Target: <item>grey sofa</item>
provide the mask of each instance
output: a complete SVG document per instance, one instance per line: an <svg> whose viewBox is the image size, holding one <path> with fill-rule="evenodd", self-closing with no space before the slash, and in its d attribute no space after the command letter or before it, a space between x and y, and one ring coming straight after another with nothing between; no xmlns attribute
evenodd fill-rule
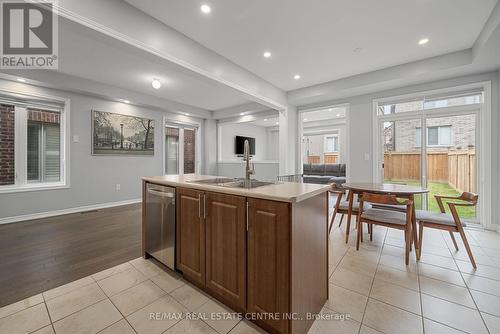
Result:
<svg viewBox="0 0 500 334"><path fill-rule="evenodd" d="M302 175L304 183L310 183L323 184L336 183L338 186L346 182L346 164L310 164L306 163L308 164L303 164L303 175Z"/></svg>

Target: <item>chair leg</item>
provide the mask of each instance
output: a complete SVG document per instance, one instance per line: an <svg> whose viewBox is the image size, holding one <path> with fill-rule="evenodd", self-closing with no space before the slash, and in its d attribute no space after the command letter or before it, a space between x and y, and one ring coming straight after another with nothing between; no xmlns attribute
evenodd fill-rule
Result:
<svg viewBox="0 0 500 334"><path fill-rule="evenodd" d="M328 233L330 234L333 226L334 220L336 216L336 209L334 209L334 213L333 214L330 222L329 227Z"/></svg>
<svg viewBox="0 0 500 334"><path fill-rule="evenodd" d="M424 224L422 223L420 223L419 226L419 232L418 239L419 244L418 251L419 253L417 257L417 260L420 260L420 258L422 250L422 244L424 228Z"/></svg>
<svg viewBox="0 0 500 334"><path fill-rule="evenodd" d="M363 224L358 221L357 221L356 225L357 227L357 231L356 246L356 250L359 250L360 243L362 235L360 226L358 225Z"/></svg>
<svg viewBox="0 0 500 334"><path fill-rule="evenodd" d="M405 229L405 239L406 243L405 252L405 264L408 265L409 265L410 246L411 244L411 229L409 225L407 225Z"/></svg>
<svg viewBox="0 0 500 334"><path fill-rule="evenodd" d="M339 227L341 227L344 216L344 214L341 214L341 218L339 223Z"/></svg>
<svg viewBox="0 0 500 334"><path fill-rule="evenodd" d="M370 235L370 241L373 241L373 224L369 224L368 226L368 230Z"/></svg>
<svg viewBox="0 0 500 334"><path fill-rule="evenodd" d="M361 241L362 243L363 241L363 223L359 223L361 224L357 224L358 228L360 229Z"/></svg>
<svg viewBox="0 0 500 334"><path fill-rule="evenodd" d="M449 233L453 243L456 250L457 252L459 249L457 243L452 231L449 231Z"/></svg>
<svg viewBox="0 0 500 334"><path fill-rule="evenodd" d="M472 265L475 268L473 269L477 269L476 263L474 259L468 242L464 231L462 227L459 227L459 232L461 236L463 242L469 257Z"/></svg>

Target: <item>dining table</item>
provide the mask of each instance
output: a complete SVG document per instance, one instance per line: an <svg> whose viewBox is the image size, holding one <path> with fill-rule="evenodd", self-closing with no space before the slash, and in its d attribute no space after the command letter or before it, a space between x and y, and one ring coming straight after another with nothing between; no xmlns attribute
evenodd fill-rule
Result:
<svg viewBox="0 0 500 334"><path fill-rule="evenodd" d="M350 224L351 220L354 195L361 195L364 193L369 193L389 195L394 195L399 198L403 198L411 200L415 204L415 196L419 194L424 194L429 192L429 190L422 187L403 184L383 183L345 183L341 186L347 190L348 190L348 213L346 231L346 244L349 240ZM420 254L416 222L416 214L415 206L414 204L412 207L412 215L411 219L412 225L411 227L412 231L412 240L415 246L416 258L420 260Z"/></svg>

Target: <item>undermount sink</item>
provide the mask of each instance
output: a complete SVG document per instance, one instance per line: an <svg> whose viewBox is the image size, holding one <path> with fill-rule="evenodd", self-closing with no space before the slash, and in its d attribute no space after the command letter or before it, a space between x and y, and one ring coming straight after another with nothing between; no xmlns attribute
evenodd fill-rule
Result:
<svg viewBox="0 0 500 334"><path fill-rule="evenodd" d="M267 182L255 180L250 180L248 183L244 180L238 180L240 181L225 184L226 187L241 188L246 188L248 189L255 188L263 186L275 184L274 182Z"/></svg>
<svg viewBox="0 0 500 334"><path fill-rule="evenodd" d="M208 184L212 184L216 185L221 184L221 185L227 183L234 182L238 181L236 179L230 178L219 177L219 178L206 179L194 181L190 181L193 183Z"/></svg>
<svg viewBox="0 0 500 334"><path fill-rule="evenodd" d="M204 180L189 181L193 183L215 185L227 187L238 188L245 188L249 189L269 185L276 184L273 182L267 182L255 180L251 180L247 183L244 179L238 179L219 177L221 178L203 179Z"/></svg>

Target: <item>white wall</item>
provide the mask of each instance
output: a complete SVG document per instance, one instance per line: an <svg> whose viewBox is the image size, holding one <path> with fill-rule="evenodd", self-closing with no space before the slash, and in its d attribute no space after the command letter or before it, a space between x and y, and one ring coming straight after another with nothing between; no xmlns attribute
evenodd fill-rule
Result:
<svg viewBox="0 0 500 334"><path fill-rule="evenodd" d="M266 127L256 125L248 123L220 123L218 129L218 135L219 141L218 145L219 151L219 162L227 162L240 161L243 159L235 154L235 137L240 136L251 137L255 138L255 154L252 159L255 161L267 161L270 153L268 147L268 132Z"/></svg>
<svg viewBox="0 0 500 334"><path fill-rule="evenodd" d="M161 175L163 166L163 141L161 128L163 116L182 121L196 120L188 117L111 101L83 95L70 93L13 82L0 80L0 89L20 91L26 94L38 94L70 98L70 124L68 129L71 139L74 134L79 136L79 143L70 142L69 168L70 172L69 179L70 187L65 189L11 193L0 194L0 218L31 214L99 204L137 199L141 197L141 177L147 175ZM125 156L91 156L91 113L92 109L150 118L155 120L155 151L154 156L129 157ZM121 191L116 191L116 184L121 184ZM202 139L204 135L202 121L201 134Z"/></svg>
<svg viewBox="0 0 500 334"><path fill-rule="evenodd" d="M423 91L431 90L468 84L486 81L491 81L492 85L492 141L494 144L491 148L492 164L491 168L492 172L492 203L500 203L500 181L499 177L500 163L499 138L498 129L500 129L500 120L499 99L500 93L499 82L500 80L498 72L481 74L455 78L380 92L372 94L347 98L299 107L303 110L315 107L339 104L349 103L349 110L348 114L350 127L349 132L349 160L347 168L350 169L348 174L351 182L370 182L374 179L373 162L373 128L372 124L373 106L373 100L379 98L395 96ZM493 223L498 224L500 221L500 212L499 205L493 205ZM364 160L367 154L368 160Z"/></svg>
<svg viewBox="0 0 500 334"><path fill-rule="evenodd" d="M280 160L279 159L279 128L269 127L267 129L267 160L276 161Z"/></svg>

